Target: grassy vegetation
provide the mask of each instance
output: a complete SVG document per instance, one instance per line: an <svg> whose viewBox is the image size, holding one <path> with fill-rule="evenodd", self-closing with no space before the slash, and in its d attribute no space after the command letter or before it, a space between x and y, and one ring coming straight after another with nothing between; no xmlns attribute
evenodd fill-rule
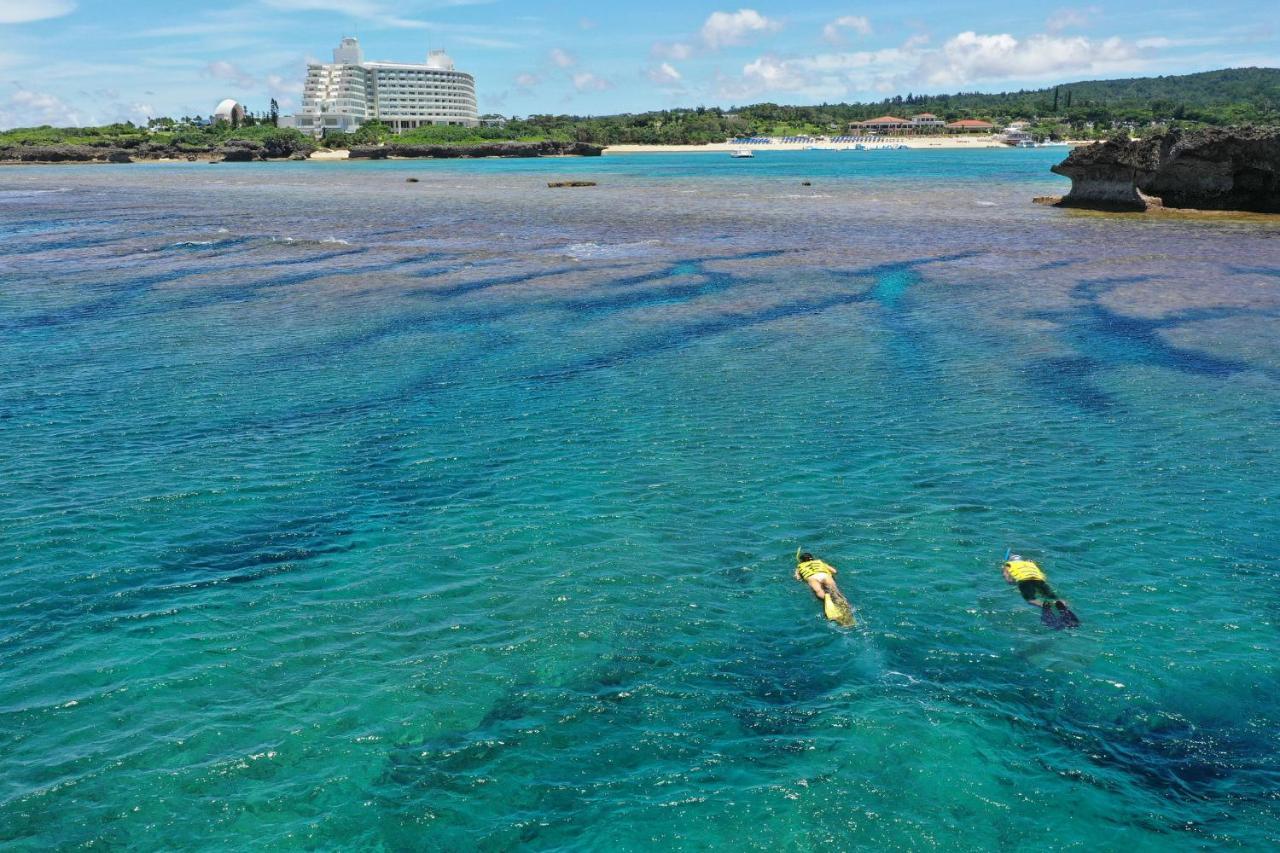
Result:
<svg viewBox="0 0 1280 853"><path fill-rule="evenodd" d="M441 125L423 127L397 135L386 125L376 121L365 124L355 133L327 133L322 143L327 147L344 148L354 145L377 144L390 141L407 144L422 145L475 144L489 142L536 142L552 139L569 141L573 139L572 134L551 134L524 122L509 122L506 127L491 127L469 128L457 126Z"/></svg>
<svg viewBox="0 0 1280 853"><path fill-rule="evenodd" d="M265 123L236 127L224 123L207 126L187 125L163 119L153 122L150 129L128 123L84 128L59 128L48 126L0 131L0 147L20 145L82 145L91 147L135 149L171 149L180 153L202 153L212 151L233 140L246 140L262 143L272 156L287 156L295 151L306 151L315 148L313 140L294 129L279 128Z"/></svg>
<svg viewBox="0 0 1280 853"><path fill-rule="evenodd" d="M43 126L0 131L0 146L25 145L86 145L98 147L122 147L126 144L138 145L152 138L146 129L126 123L97 127L69 128L58 128L47 125Z"/></svg>

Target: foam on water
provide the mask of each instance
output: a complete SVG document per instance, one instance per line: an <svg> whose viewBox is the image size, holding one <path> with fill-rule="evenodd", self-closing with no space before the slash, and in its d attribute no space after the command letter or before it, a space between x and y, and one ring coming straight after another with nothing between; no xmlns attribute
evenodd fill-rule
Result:
<svg viewBox="0 0 1280 853"><path fill-rule="evenodd" d="M761 154L748 165L704 155L583 160L21 168L4 172L0 288L0 527L0 844L26 848L749 849L1272 848L1280 841L1275 644L1279 257L1274 225L1087 216L1028 204L1061 188L1045 170L1059 153L1037 151ZM1039 560L1085 622L1076 632L1049 632L998 576L1007 546ZM790 572L798 544L836 564L861 628L834 630ZM588 174L599 187L548 192L546 180Z"/></svg>

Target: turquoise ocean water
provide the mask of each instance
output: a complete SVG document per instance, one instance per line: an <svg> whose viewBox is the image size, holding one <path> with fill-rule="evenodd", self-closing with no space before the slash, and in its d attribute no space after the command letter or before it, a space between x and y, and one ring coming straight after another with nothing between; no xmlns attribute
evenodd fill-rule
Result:
<svg viewBox="0 0 1280 853"><path fill-rule="evenodd" d="M13 168L0 175L0 849L741 850L1270 850L1280 843L1280 665L1276 663L1280 230L1274 223L1108 217L1029 204L1065 186L1046 170L1064 151L763 153L751 162L713 155L641 155L584 160ZM998 575L1006 546L1038 560L1084 621L1076 632L1050 632ZM831 627L791 573L800 544L832 562L862 624L850 632ZM597 179L595 189L547 190L546 180Z"/></svg>

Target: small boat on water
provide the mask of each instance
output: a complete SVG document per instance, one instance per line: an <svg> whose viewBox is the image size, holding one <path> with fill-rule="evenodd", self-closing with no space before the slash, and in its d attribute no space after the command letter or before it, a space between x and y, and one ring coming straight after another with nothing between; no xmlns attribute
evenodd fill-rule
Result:
<svg viewBox="0 0 1280 853"><path fill-rule="evenodd" d="M738 149L731 152L731 157L737 159L745 159L754 158L754 152L747 149Z"/></svg>

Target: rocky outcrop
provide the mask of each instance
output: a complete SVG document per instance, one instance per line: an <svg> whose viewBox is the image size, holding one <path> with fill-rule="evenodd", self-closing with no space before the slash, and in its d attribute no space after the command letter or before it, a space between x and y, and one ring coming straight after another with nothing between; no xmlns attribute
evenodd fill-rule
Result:
<svg viewBox="0 0 1280 853"><path fill-rule="evenodd" d="M0 163L92 163L96 162L127 163L139 160L213 158L219 162L243 162L268 159L305 158L315 148L314 141L293 132L280 131L266 134L256 139L233 138L222 142L211 141L207 144L192 144L186 141L124 140L119 146L106 143L87 145L55 144L50 145L24 144L0 147Z"/></svg>
<svg viewBox="0 0 1280 853"><path fill-rule="evenodd" d="M121 148L78 145L14 145L0 148L0 162L13 163L133 163L130 152Z"/></svg>
<svg viewBox="0 0 1280 853"><path fill-rule="evenodd" d="M1210 128L1179 133L1174 131L1141 144L1152 149L1144 156L1157 162L1156 169L1137 174L1137 185L1142 192L1160 197L1166 207L1280 213L1280 128Z"/></svg>
<svg viewBox="0 0 1280 853"><path fill-rule="evenodd" d="M1072 191L1058 203L1062 206L1115 210L1145 210L1156 196L1165 207L1204 210L1229 210L1280 213L1280 128L1212 128L1190 131L1173 131L1136 142L1120 137L1073 151L1065 160L1051 169L1072 179Z"/></svg>
<svg viewBox="0 0 1280 853"><path fill-rule="evenodd" d="M1148 203L1140 196L1137 185L1137 176L1140 170L1148 169L1152 165L1143 159L1146 153L1126 137L1114 137L1106 141L1085 147L1073 149L1064 161L1051 167L1051 171L1072 179L1071 192L1059 202L1059 206L1122 211L1138 211L1146 209Z"/></svg>
<svg viewBox="0 0 1280 853"><path fill-rule="evenodd" d="M262 143L252 140L235 139L230 140L218 149L217 153L222 156L218 162L248 162L267 159L266 148Z"/></svg>
<svg viewBox="0 0 1280 853"><path fill-rule="evenodd" d="M424 158L534 157L547 156L599 156L603 150L602 146L580 143L543 141L539 142L503 142L463 145L419 145L400 143L391 143L379 146L353 146L350 150L350 159Z"/></svg>

